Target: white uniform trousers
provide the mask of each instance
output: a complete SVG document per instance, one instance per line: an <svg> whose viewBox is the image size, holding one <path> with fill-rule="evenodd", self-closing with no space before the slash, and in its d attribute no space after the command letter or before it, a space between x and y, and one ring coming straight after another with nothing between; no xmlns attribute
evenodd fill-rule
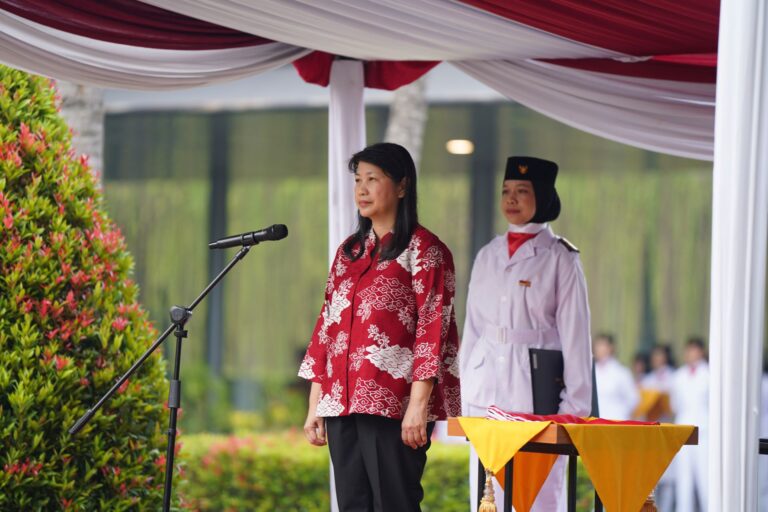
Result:
<svg viewBox="0 0 768 512"><path fill-rule="evenodd" d="M566 500L565 477L567 456L559 456L538 495L531 510L533 512L565 512L567 504ZM478 508L478 456L474 448L470 445L469 475L470 491L470 512L476 512ZM494 477L493 482L497 510L501 512L503 508L503 490ZM481 417L486 416L486 408L469 405L464 407L468 409L468 416Z"/></svg>
<svg viewBox="0 0 768 512"><path fill-rule="evenodd" d="M697 512L696 503L700 506L699 511L707 512L707 494L708 460L706 448L707 438L699 438L699 446L683 446L676 458L676 468L677 472L675 481L676 497L676 512Z"/></svg>

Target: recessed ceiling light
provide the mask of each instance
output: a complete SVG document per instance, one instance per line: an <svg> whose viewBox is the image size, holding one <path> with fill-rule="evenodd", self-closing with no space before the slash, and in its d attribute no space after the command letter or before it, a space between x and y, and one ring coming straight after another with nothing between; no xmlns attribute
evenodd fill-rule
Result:
<svg viewBox="0 0 768 512"><path fill-rule="evenodd" d="M446 149L449 153L459 155L468 155L474 153L474 145L472 141L465 139L453 139L446 142Z"/></svg>

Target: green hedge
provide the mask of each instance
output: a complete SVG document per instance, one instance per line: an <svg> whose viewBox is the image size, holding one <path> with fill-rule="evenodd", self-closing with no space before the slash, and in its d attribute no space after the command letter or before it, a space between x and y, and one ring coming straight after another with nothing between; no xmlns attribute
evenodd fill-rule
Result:
<svg viewBox="0 0 768 512"><path fill-rule="evenodd" d="M0 511L75 510L79 511L159 509L162 492L164 401L165 390L164 363L158 355L151 357L74 439L66 430L94 403L148 346L155 334L137 300L138 288L130 278L133 262L126 249L123 237L104 211L101 197L85 158L76 156L72 147L70 131L58 113L51 81L0 65L0 255L0 478Z"/></svg>
<svg viewBox="0 0 768 512"><path fill-rule="evenodd" d="M178 492L187 509L203 511L263 511L288 510L312 512L327 511L329 502L327 469L328 459L327 450L295 449L303 441L297 433L254 435L238 437L202 434L183 436L180 457L182 467Z"/></svg>
<svg viewBox="0 0 768 512"><path fill-rule="evenodd" d="M330 508L329 479L329 456L326 448L315 448L308 445L299 430L278 434L240 436L192 435L183 437L181 454L182 470L178 491L187 509L202 511L268 511L327 512ZM466 512L468 501L468 486L466 476L468 451L466 446L434 443L428 454L428 461L423 480L425 498L422 504L422 511Z"/></svg>
<svg viewBox="0 0 768 512"><path fill-rule="evenodd" d="M330 508L329 481L329 459L327 449L310 447L299 430L284 433L241 436L190 435L183 437L181 454L182 470L178 491L186 508L197 511L265 511L328 512ZM434 442L428 453L428 460L422 483L426 494L421 508L425 512L467 512L469 503L468 476L468 446ZM592 509L592 489L583 467L579 467L578 510L585 512Z"/></svg>

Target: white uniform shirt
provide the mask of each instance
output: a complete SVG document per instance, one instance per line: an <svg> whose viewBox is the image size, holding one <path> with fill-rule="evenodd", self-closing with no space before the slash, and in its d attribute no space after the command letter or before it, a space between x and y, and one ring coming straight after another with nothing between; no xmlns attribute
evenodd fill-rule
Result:
<svg viewBox="0 0 768 512"><path fill-rule="evenodd" d="M464 414L468 404L480 407L496 405L506 410L528 413L533 411L529 348L562 349L565 363L564 378L566 386L561 395L560 413L585 416L590 413L592 392L590 322L586 285L578 253L569 249L557 239L547 225L528 224L520 231L539 232L536 236L519 247L510 259L506 234L495 238L480 250L474 262L467 301L467 312L459 358Z"/></svg>
<svg viewBox="0 0 768 512"><path fill-rule="evenodd" d="M670 366L665 366L652 371L643 377L641 381L641 388L654 390L667 393L671 393L675 369Z"/></svg>
<svg viewBox="0 0 768 512"><path fill-rule="evenodd" d="M671 404L675 417L675 422L679 424L687 424L699 426L699 436L703 438L708 428L709 400L709 370L707 361L698 361L693 370L689 365L685 364L676 370L671 396ZM699 446L706 450L706 445L700 442Z"/></svg>
<svg viewBox="0 0 768 512"><path fill-rule="evenodd" d="M667 365L654 370L644 376L641 382L641 389L647 389L659 391L671 395L675 373L674 367ZM658 485L674 484L676 468L675 467L676 459L673 459L669 466L660 479ZM659 510L665 510L661 505L662 493L668 493L670 500L672 496L671 490L661 490L657 488L657 502L660 506ZM671 418L665 416L658 420L662 422L670 422Z"/></svg>
<svg viewBox="0 0 768 512"><path fill-rule="evenodd" d="M639 393L631 371L611 356L605 360L596 362L595 367L598 402L600 417L605 419L620 420L631 420L632 413L639 402Z"/></svg>

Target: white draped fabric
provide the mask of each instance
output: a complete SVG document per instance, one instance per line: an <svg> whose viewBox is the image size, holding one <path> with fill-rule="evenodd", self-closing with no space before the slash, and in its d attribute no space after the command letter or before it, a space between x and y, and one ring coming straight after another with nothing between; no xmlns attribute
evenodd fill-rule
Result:
<svg viewBox="0 0 768 512"><path fill-rule="evenodd" d="M610 139L656 151L692 158L712 160L715 85L625 77L571 69L525 59L557 57L562 58L608 57L621 58L623 54L580 43L530 27L462 3L439 0L381 2L372 0L311 1L307 0L266 0L256 3L245 3L234 0L144 0L152 5L260 36L360 59L441 60L456 61L459 68L510 98L567 124Z"/></svg>
<svg viewBox="0 0 768 512"><path fill-rule="evenodd" d="M332 66L330 79L329 128L328 199L329 225L329 266L333 260L336 249L354 229L356 221L356 208L353 197L354 181L348 170L347 163L352 154L362 149L366 142L363 73L363 63L358 61L336 60Z"/></svg>
<svg viewBox="0 0 768 512"><path fill-rule="evenodd" d="M709 511L734 510L757 511L757 475L760 380L764 333L766 266L766 239L768 232L768 46L768 11L764 0L744 0L740 2L723 2L721 6L714 176L713 181L713 218L711 280L710 356L711 364L710 412Z"/></svg>
<svg viewBox="0 0 768 512"><path fill-rule="evenodd" d="M237 0L142 0L149 4L192 17L263 37L334 54L366 60L439 60L616 57L624 54L569 40L501 17L462 3L443 0L392 0L385 2L374 0L263 0L257 2L244 2Z"/></svg>
<svg viewBox="0 0 768 512"><path fill-rule="evenodd" d="M373 0L306 1L267 0L253 4L228 0L146 0L148 4L282 42L224 50L184 51L136 47L95 40L46 27L0 10L0 61L29 71L71 81L112 87L166 89L196 86L264 72L290 62L310 52L310 48L363 59L443 59L453 61L461 69L510 98L569 125L611 139L652 150L699 159L711 159L713 145L714 85L626 77L579 70L530 60L536 58L624 57L622 54L569 40L458 2L439 0L378 2Z"/></svg>
<svg viewBox="0 0 768 512"><path fill-rule="evenodd" d="M539 112L576 128L613 140L655 151L704 160L712 160L714 113L715 85L619 76L576 69L535 61L506 61L468 61L453 63L461 70L511 99Z"/></svg>
<svg viewBox="0 0 768 512"><path fill-rule="evenodd" d="M0 9L0 61L18 69L73 82L107 87L153 89L158 90L191 87L250 76L283 66L311 51L282 43L275 43L231 49L192 51L170 50L138 47L101 41L54 29L19 17Z"/></svg>

